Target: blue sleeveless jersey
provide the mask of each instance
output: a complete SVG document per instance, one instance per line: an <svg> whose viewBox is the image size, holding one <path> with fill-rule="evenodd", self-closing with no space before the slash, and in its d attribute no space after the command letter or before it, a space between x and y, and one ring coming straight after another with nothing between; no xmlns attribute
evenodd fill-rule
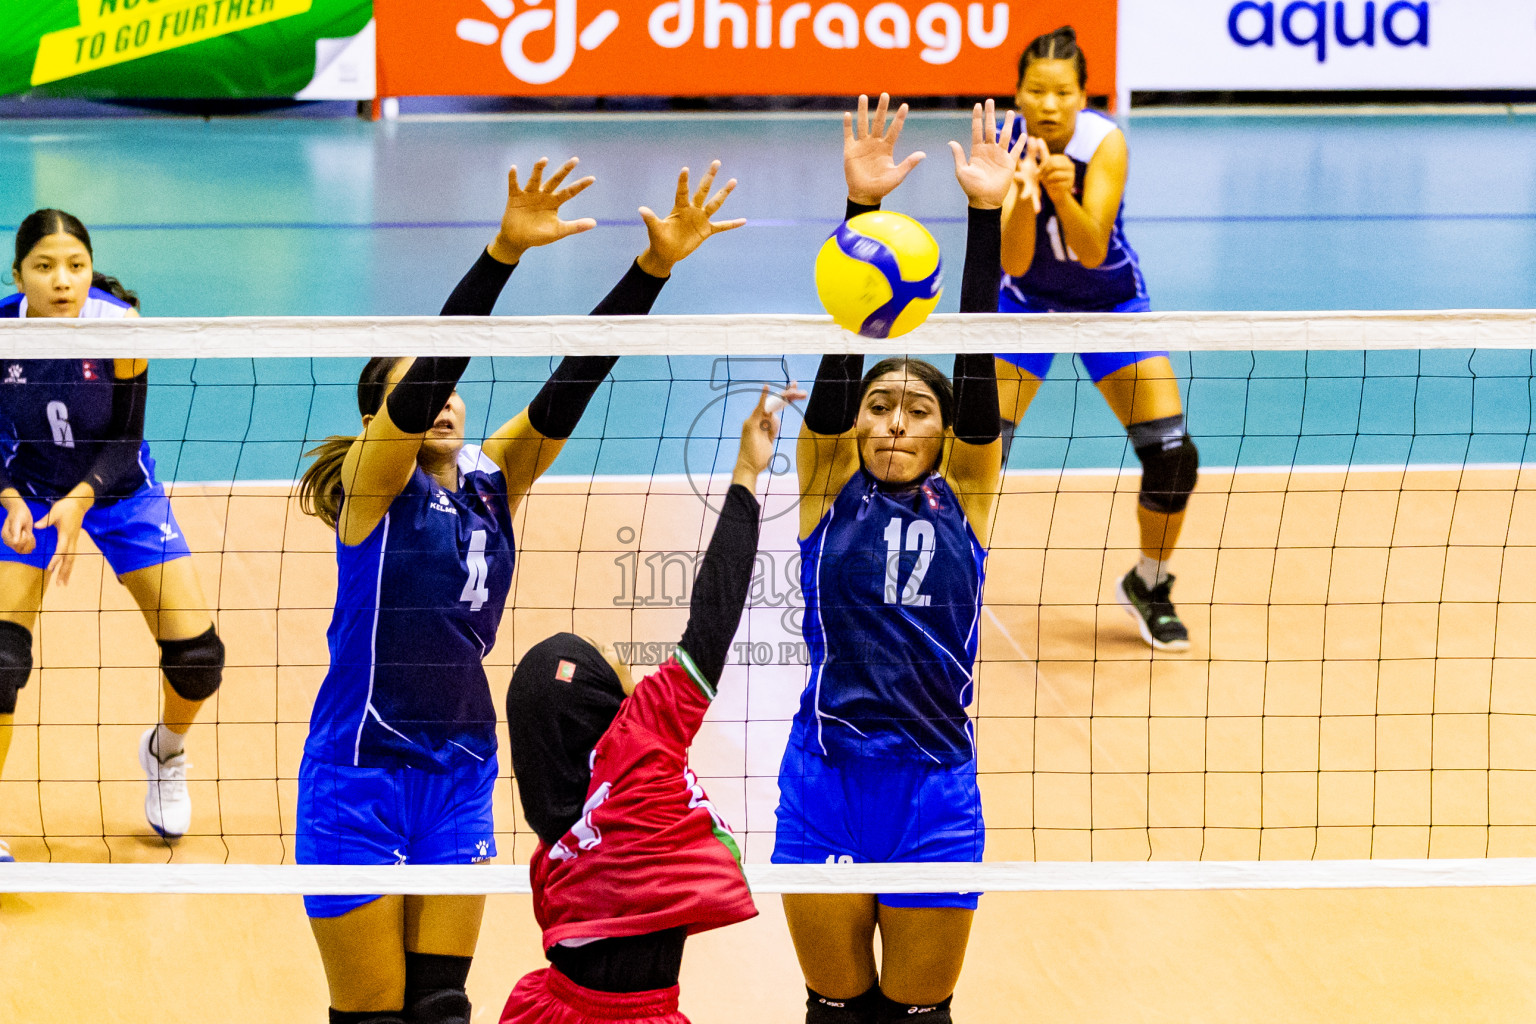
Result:
<svg viewBox="0 0 1536 1024"><path fill-rule="evenodd" d="M309 757L327 764L448 771L469 762L494 758L496 714L482 660L494 644L507 597L514 563L513 531L502 473L475 445L465 445L458 454L459 491L444 489L418 467L377 528L358 546L337 545L338 581L336 604L328 635L331 663L316 699L305 749Z"/></svg>
<svg viewBox="0 0 1536 1024"><path fill-rule="evenodd" d="M950 765L967 764L974 756L973 734L966 708L971 699L986 554L947 482L935 472L919 486L901 490L886 489L863 468L846 484L809 537L801 541L801 584L805 598L804 635L810 651L811 672L794 725L797 741L810 750L837 757L885 757Z"/></svg>
<svg viewBox="0 0 1536 1024"><path fill-rule="evenodd" d="M0 360L0 456L13 483L24 495L46 500L64 495L82 480L100 453L110 421L113 390L113 361L105 359L77 360ZM153 479L153 464L147 445L136 439L140 457L119 479L109 482L107 497L126 497ZM81 318L122 318L130 306L107 292L92 288L81 312ZM25 317L25 296L18 293L0 300L0 319Z"/></svg>
<svg viewBox="0 0 1536 1024"><path fill-rule="evenodd" d="M108 440L113 391L112 360L86 359L82 360L0 360L0 456L13 483L22 494L47 501L66 494L84 478L107 443L135 445L139 457L110 482L101 498L122 497L132 493L153 479L153 463L143 439Z"/></svg>
<svg viewBox="0 0 1536 1024"><path fill-rule="evenodd" d="M1130 301L1148 298L1137 255L1126 238L1123 223L1123 202L1116 215L1105 261L1097 268L1084 267L1067 245L1051 197L1041 188L1041 210L1036 216L1036 240L1033 260L1027 272L1020 277L1003 274L1002 291L1031 311L1108 312ZM1089 109L1079 112L1074 133L1065 151L1076 169L1075 196L1080 200L1089 163L1104 139L1118 128L1110 118ZM1024 129L1022 117L1015 122L1013 142Z"/></svg>

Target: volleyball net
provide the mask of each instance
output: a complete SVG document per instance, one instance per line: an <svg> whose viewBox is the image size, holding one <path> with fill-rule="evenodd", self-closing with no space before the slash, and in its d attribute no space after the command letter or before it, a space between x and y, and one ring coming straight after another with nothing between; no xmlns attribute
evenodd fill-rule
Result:
<svg viewBox="0 0 1536 1024"><path fill-rule="evenodd" d="M1536 313L1456 312L939 317L897 342L868 342L814 317L452 318L22 321L0 334L0 358L152 358L146 434L228 653L223 686L188 737L193 830L170 846L144 824L137 738L158 719L158 652L137 608L87 540L69 585L50 587L36 632L36 671L22 693L0 789L0 830L21 863L0 867L0 889L135 892L524 892L536 838L521 817L506 756L495 798L499 856L489 868L294 866L296 779L311 706L327 664L326 631L335 595L334 537L292 500L306 451L325 435L357 433L356 379L365 356L474 354L461 386L472 443L524 407L563 354L622 355L570 442L517 515L517 571L498 641L485 662L497 705L520 653L564 629L603 638L642 671L666 658L683 631L694 571L728 482L741 422L763 384L811 383L821 352L930 357L947 372L952 352L1169 350L1203 466L1172 565L1175 602L1192 635L1188 653L1153 653L1114 599L1115 584L1136 561L1139 464L1123 429L1077 363L1061 357L1017 429L992 531L973 707L988 863L771 866L779 761L807 673L797 535L793 408L764 486L764 528L749 605L691 766L739 840L758 891L1275 888L1531 884L1536 877L1536 479L1530 447L1536 416Z"/></svg>

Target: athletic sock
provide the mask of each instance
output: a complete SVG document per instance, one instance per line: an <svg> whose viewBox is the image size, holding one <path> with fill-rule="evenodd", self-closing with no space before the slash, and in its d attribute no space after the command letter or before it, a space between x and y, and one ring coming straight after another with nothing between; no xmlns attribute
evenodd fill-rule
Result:
<svg viewBox="0 0 1536 1024"><path fill-rule="evenodd" d="M896 1022L921 1022L925 1024L952 1024L951 1008L953 995L935 1004L914 1004L900 1003L892 1000L882 992L880 1008L873 1020L878 1024L896 1024Z"/></svg>
<svg viewBox="0 0 1536 1024"><path fill-rule="evenodd" d="M162 722L158 724L150 745L150 753L163 762L184 752L185 748L185 734L177 733L172 730Z"/></svg>
<svg viewBox="0 0 1536 1024"><path fill-rule="evenodd" d="M334 1008L329 1008L329 1024L405 1024L403 1010L389 1011L341 1011Z"/></svg>
<svg viewBox="0 0 1536 1024"><path fill-rule="evenodd" d="M1167 561L1158 560L1142 553L1139 558L1134 571L1149 590L1154 589L1170 578L1167 568Z"/></svg>

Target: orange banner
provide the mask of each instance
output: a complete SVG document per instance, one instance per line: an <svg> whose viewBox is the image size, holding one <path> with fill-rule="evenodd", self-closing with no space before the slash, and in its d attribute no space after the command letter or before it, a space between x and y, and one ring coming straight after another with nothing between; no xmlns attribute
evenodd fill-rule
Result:
<svg viewBox="0 0 1536 1024"><path fill-rule="evenodd" d="M1117 0L899 0L377 0L379 95L839 95L884 89L900 95L1007 95L1014 89L1017 57L1033 36L1073 23L1089 61L1091 94L1115 95Z"/></svg>

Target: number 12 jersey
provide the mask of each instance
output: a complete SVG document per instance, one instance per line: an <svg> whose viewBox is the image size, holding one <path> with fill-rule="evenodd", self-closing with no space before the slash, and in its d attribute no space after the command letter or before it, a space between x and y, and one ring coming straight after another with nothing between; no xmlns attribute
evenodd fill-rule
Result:
<svg viewBox="0 0 1536 1024"><path fill-rule="evenodd" d="M363 542L352 547L337 541L338 582L336 604L328 636L331 663L314 705L305 754L324 763L389 768L405 766L438 771L494 757L496 716L482 660L494 644L507 597L514 563L513 531L503 475L476 445L465 445L458 454L459 490L445 489L418 467L381 522Z"/></svg>
<svg viewBox="0 0 1536 1024"><path fill-rule="evenodd" d="M847 483L811 534L801 542L801 583L805 599L804 631L812 668L790 739L809 751L840 757L890 757L930 764L961 765L974 758L974 743L967 707L971 699L986 551L975 535L952 489L936 472L917 485L899 489L886 487L862 468Z"/></svg>

